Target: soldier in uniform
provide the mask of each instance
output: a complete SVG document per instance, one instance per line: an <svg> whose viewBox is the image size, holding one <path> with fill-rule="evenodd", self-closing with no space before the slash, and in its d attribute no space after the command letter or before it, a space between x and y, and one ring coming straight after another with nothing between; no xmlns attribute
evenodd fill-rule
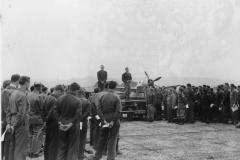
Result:
<svg viewBox="0 0 240 160"><path fill-rule="evenodd" d="M163 97L162 92L160 87L159 89L155 89L155 101L156 115L157 120L162 120L162 109Z"/></svg>
<svg viewBox="0 0 240 160"><path fill-rule="evenodd" d="M36 142L37 143L39 143L36 146L40 146L40 147L34 147L35 145L35 139L36 139L38 131L40 130L43 125L42 115L43 107L43 100L40 94L40 93L42 89L42 85L40 82L36 82L35 84L34 82L34 90L30 93L27 96L30 104L29 121L30 127L29 125L30 139L29 145L30 147L30 151L29 155L35 157L35 156L39 156L41 147L40 149L42 142L43 136L42 134L40 137L38 137L39 142Z"/></svg>
<svg viewBox="0 0 240 160"><path fill-rule="evenodd" d="M114 92L115 89L117 85L116 82L112 81L110 82L109 83L109 89L108 93L107 93L101 97L101 102L98 106L98 114L102 121L102 125L100 132L99 140L98 142L97 151L93 160L100 160L104 151L106 145L108 140L108 154L107 159L109 159L114 160L116 155L116 145L120 127L121 105L120 99ZM106 124L110 126L108 127L102 127Z"/></svg>
<svg viewBox="0 0 240 160"><path fill-rule="evenodd" d="M218 122L222 123L223 122L222 111L223 105L222 107L222 102L224 94L222 90L221 91L221 87L220 84L217 88L217 92L215 98L214 105L215 105L217 109L216 112L217 112L216 115L217 113Z"/></svg>
<svg viewBox="0 0 240 160"><path fill-rule="evenodd" d="M124 91L126 99L127 100L131 99L130 98L131 90L131 85L130 85L132 81L132 77L130 73L129 74L129 70L127 66L125 69L126 72L122 74L122 80L124 83L124 88L125 86Z"/></svg>
<svg viewBox="0 0 240 160"><path fill-rule="evenodd" d="M80 122L81 124L82 122L82 126L80 132L79 150L78 156L78 160L83 160L84 158L84 153L85 147L87 136L88 120L88 116L90 116L91 110L91 108L89 100L88 100L84 97L85 93L84 89L81 88L78 92L77 97L81 100L82 106L82 116Z"/></svg>
<svg viewBox="0 0 240 160"><path fill-rule="evenodd" d="M97 119L96 117L94 124L95 124L94 131L94 149L97 149L98 139L99 139L100 127L101 119ZM93 105L96 106L96 110L97 109L100 102L101 97L107 93L108 92L108 88L109 84L107 83L106 83L104 85L104 90L102 92L96 93L95 97L94 95Z"/></svg>
<svg viewBox="0 0 240 160"><path fill-rule="evenodd" d="M155 96L153 92L154 92L153 88L151 88L150 87L149 92L147 96L147 104L146 102L147 106L147 119L149 122L153 122L154 120L155 110L154 106L155 108L155 102L156 104L155 100Z"/></svg>
<svg viewBox="0 0 240 160"><path fill-rule="evenodd" d="M222 103L223 107L223 123L226 124L228 123L230 116L230 96L229 85L230 84L226 83L224 85L224 90L223 105Z"/></svg>
<svg viewBox="0 0 240 160"><path fill-rule="evenodd" d="M56 120L53 115L53 110L56 105L57 101L58 98L63 95L64 89L61 85L57 85L54 89L54 91L48 96L46 98L43 104L43 115L42 113L44 124L45 122L47 127L46 130L46 135L44 149L44 160L56 160L58 151L59 135L59 126Z"/></svg>
<svg viewBox="0 0 240 160"><path fill-rule="evenodd" d="M232 120L232 122L235 126L238 122L238 110L234 111L233 112L232 108L239 103L237 103L238 98L238 94L236 90L236 88L234 84L231 84L230 99L231 114Z"/></svg>
<svg viewBox="0 0 240 160"><path fill-rule="evenodd" d="M57 160L78 160L79 144L80 125L79 124L81 118L82 112L82 108L81 101L76 97L77 93L80 88L79 84L78 84L74 82L69 86L69 90L66 94L62 96L57 100L57 104L54 108L53 113L59 125L60 132L59 133L59 147L57 156Z"/></svg>
<svg viewBox="0 0 240 160"><path fill-rule="evenodd" d="M187 100L183 92L184 91L182 87L180 87L178 92L177 101L177 116L179 125L183 125L184 123L184 121L186 117L186 111L187 107L186 109Z"/></svg>
<svg viewBox="0 0 240 160"><path fill-rule="evenodd" d="M94 137L95 133L94 135L95 131L95 123L96 117L95 117L97 114L97 110L95 104L95 95L100 92L100 89L99 88L95 88L94 91L94 95L90 96L89 99L89 100L91 104L91 114L90 114L92 118L90 120L90 146L94 146L94 139L95 135Z"/></svg>
<svg viewBox="0 0 240 160"><path fill-rule="evenodd" d="M9 99L9 104L7 110L7 124L8 124L6 128L9 133L10 131L13 135L13 140L11 143L10 153L9 156L9 160L26 160L27 155L28 143L29 122L28 118L29 106L28 100L26 95L25 92L29 88L30 84L30 78L26 76L21 76L19 80L20 87L12 92Z"/></svg>
<svg viewBox="0 0 240 160"><path fill-rule="evenodd" d="M203 118L203 122L207 122L205 123L209 124L210 112L210 96L209 96L207 91L208 91L206 88L204 91L203 89L202 103L202 107L203 115L202 113Z"/></svg>
<svg viewBox="0 0 240 160"><path fill-rule="evenodd" d="M102 91L105 83L106 83L107 79L107 73L108 72L104 71L104 65L101 65L101 70L97 72L98 82L98 89L99 87Z"/></svg>
<svg viewBox="0 0 240 160"><path fill-rule="evenodd" d="M195 94L193 90L192 89L191 84L187 84L186 99L187 97L189 109L188 110L188 120L190 123L194 123L195 121L194 109L195 105Z"/></svg>
<svg viewBox="0 0 240 160"><path fill-rule="evenodd" d="M5 82L5 84L3 84L4 90L2 91L1 98L1 110L2 118L1 116L2 123L1 130L2 128L1 135L6 130L7 122L6 120L7 110L9 102L9 97L13 91L17 90L17 89L19 85L19 81L20 75L16 74L17 75L12 75L11 79L10 84ZM9 160L9 148L11 140L7 138L5 138L5 139L2 143L2 159L4 155L5 156L5 160ZM5 137L7 137L6 135ZM8 84L10 85L7 85Z"/></svg>
<svg viewBox="0 0 240 160"><path fill-rule="evenodd" d="M176 97L174 93L173 94L173 90L171 87L168 92L167 101L167 105L168 113L167 111L168 115L168 121L169 123L173 123L174 122L173 119L174 118L173 115L173 108L174 110L176 103L175 105L176 99Z"/></svg>

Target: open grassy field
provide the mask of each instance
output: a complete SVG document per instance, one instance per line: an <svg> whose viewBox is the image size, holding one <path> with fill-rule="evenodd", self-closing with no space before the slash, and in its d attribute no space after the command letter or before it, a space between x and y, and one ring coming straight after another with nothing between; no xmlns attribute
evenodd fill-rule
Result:
<svg viewBox="0 0 240 160"><path fill-rule="evenodd" d="M134 121L130 122L124 122L121 124L120 139L120 149L123 153L123 155L117 157L116 160L170 160L174 159L179 160L201 160L206 159L239 160L240 154L240 129L236 129L233 125L215 124L207 124L198 122L194 124L186 124L182 126L175 124L168 123L165 121L157 121L152 123L148 122L138 121ZM92 150L87 143L87 149ZM93 155L86 155L87 157L91 157ZM37 160L41 160L44 158L41 157ZM106 157L103 157L103 160L106 160Z"/></svg>

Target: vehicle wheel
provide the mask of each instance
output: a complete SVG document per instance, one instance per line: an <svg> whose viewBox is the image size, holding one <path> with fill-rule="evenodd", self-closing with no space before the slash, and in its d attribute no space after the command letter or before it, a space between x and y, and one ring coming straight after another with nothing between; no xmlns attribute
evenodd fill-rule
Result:
<svg viewBox="0 0 240 160"><path fill-rule="evenodd" d="M127 115L127 119L128 121L132 121L133 119L133 113L128 113Z"/></svg>

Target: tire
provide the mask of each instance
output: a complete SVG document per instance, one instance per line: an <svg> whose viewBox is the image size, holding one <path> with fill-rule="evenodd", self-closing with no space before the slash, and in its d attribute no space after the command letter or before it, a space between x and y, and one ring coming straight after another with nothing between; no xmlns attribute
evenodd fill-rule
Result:
<svg viewBox="0 0 240 160"><path fill-rule="evenodd" d="M128 121L132 121L133 119L133 113L128 113L127 115L127 119Z"/></svg>

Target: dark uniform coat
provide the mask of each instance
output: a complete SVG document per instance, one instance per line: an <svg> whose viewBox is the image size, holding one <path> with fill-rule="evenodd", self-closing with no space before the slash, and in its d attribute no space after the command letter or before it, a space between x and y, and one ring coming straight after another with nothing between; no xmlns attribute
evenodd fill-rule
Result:
<svg viewBox="0 0 240 160"><path fill-rule="evenodd" d="M20 88L17 89L19 90L15 90L11 95L9 101L9 106L7 110L7 123L14 127L14 135L12 144L12 148L10 148L10 154L9 159L13 160L17 159L18 160L26 160L28 147L28 143L29 121L28 117L29 108L29 104L24 90Z"/></svg>
<svg viewBox="0 0 240 160"><path fill-rule="evenodd" d="M78 151L79 145L79 134L80 129L79 122L81 118L82 112L82 107L81 102L72 91L68 91L66 95L60 97L57 101L56 107L55 107L53 111L55 119L56 117L57 122L62 122L63 125L71 123L74 125L71 128L66 131L61 131L60 129L59 135L60 139L59 140L59 146L57 158L59 160L76 160L78 159L78 155L79 149Z"/></svg>
<svg viewBox="0 0 240 160"><path fill-rule="evenodd" d="M59 126L56 120L53 116L53 110L56 105L57 101L57 97L54 94L50 94L52 95L47 96L43 104L43 118L44 122L46 122L47 129L46 130L46 136L44 148L44 160L56 160L58 151L59 135Z"/></svg>
<svg viewBox="0 0 240 160"><path fill-rule="evenodd" d="M98 84L98 89L99 87L102 91L103 89L103 87L105 83L106 83L107 77L107 73L108 72L104 71L101 70L97 72ZM104 84L102 84L102 80L104 83Z"/></svg>

